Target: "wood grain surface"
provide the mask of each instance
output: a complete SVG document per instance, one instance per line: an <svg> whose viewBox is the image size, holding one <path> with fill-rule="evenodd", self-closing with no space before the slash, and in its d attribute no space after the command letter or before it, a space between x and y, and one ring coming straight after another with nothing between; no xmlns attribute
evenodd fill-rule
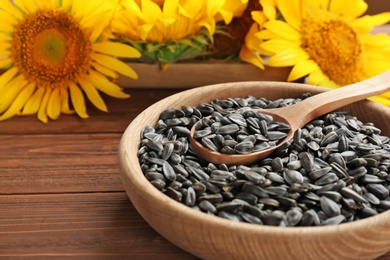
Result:
<svg viewBox="0 0 390 260"><path fill-rule="evenodd" d="M179 90L128 90L132 98L122 100L104 97L110 112L106 113L95 110L89 105L89 119L83 120L74 115L61 115L58 121L41 124L35 116L17 117L0 123L0 258L5 257L16 258L25 257L38 259L70 257L96 259L105 259L115 257L122 259L150 259L157 256L162 259L196 259L194 257L175 246L162 237L147 224L133 207L125 192L119 175L117 150L121 135L133 118L148 106Z"/></svg>

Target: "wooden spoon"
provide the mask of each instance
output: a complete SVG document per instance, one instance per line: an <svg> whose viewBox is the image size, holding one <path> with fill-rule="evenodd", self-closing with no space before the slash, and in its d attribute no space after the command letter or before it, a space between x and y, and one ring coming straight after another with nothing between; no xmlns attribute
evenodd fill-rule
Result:
<svg viewBox="0 0 390 260"><path fill-rule="evenodd" d="M200 157L210 162L218 164L234 165L243 164L249 164L266 157L272 153L276 149L286 142L292 139L295 131L314 119L320 116L357 101L379 94L390 91L390 70L366 80L333 90L324 92L313 96L291 106L273 109L255 109L259 112L273 116L273 122L284 122L290 125L290 130L286 138L276 145L265 150L244 154L225 154L213 151L205 147L194 138L195 128L196 124L191 128L190 142L193 149Z"/></svg>

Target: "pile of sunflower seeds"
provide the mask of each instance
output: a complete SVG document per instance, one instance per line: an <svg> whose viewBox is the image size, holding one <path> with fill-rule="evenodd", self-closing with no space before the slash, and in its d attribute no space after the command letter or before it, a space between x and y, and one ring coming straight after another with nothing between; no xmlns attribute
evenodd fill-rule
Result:
<svg viewBox="0 0 390 260"><path fill-rule="evenodd" d="M276 145L280 141L286 137L290 127L288 124L281 122L275 122L272 116L254 110L247 107L245 107L231 113L225 110L223 115L219 113L214 113L214 115L209 117L203 117L195 126L194 138L205 147L214 151L227 154L245 154L264 150ZM233 107L234 103L225 101L223 104L229 107Z"/></svg>
<svg viewBox="0 0 390 260"><path fill-rule="evenodd" d="M217 100L194 107L184 106L180 109L168 109L162 112L156 126L145 126L141 133L141 142L138 155L141 168L146 178L158 189L173 199L202 212L235 221L277 226L307 226L334 225L373 216L390 209L390 177L389 173L390 161L390 146L389 137L381 135L381 131L371 123L364 123L347 112L333 112L316 119L294 133L294 138L277 149L271 156L250 165L216 165L199 158L193 151L189 144L190 129L194 124L208 116L226 116L233 110L253 108L273 108L291 105L309 96L308 94L299 99L281 99L273 101L250 96L246 98L231 98L224 100Z"/></svg>

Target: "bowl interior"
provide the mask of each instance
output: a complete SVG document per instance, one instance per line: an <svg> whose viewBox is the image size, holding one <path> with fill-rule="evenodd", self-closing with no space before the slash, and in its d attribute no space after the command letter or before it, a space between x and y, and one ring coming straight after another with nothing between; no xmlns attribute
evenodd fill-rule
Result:
<svg viewBox="0 0 390 260"><path fill-rule="evenodd" d="M176 108L180 109L183 105L194 106L216 99L225 99L231 97L245 97L249 95L275 100L281 98L295 98L300 97L305 93L317 94L328 89L301 84L273 82L239 82L213 85L189 90L171 96L156 103L141 113L129 126L123 135L119 149L119 160L121 176L126 190L130 199L143 218L158 232L173 243L196 256L207 259L236 258L245 258L274 259L278 258L303 259L331 259L350 258L359 259L376 257L390 250L390 212L386 212L373 217L358 221L335 226L319 227L299 227L285 228L238 223L198 212L171 199L159 191L146 180L139 165L137 154L140 142L140 132L145 125L155 125L161 112L169 108ZM348 111L357 116L362 122L372 122L381 129L384 135L390 135L390 109L368 101L360 101L340 109Z"/></svg>

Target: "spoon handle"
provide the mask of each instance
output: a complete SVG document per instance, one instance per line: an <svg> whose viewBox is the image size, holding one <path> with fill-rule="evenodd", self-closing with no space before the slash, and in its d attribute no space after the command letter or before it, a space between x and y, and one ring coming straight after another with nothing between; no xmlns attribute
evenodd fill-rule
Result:
<svg viewBox="0 0 390 260"><path fill-rule="evenodd" d="M339 108L355 102L390 90L390 70L360 82L355 83L351 85L333 90L324 92L313 96L294 105L294 109L285 108L286 117L288 117L290 122L294 122L293 128L295 129L322 115L330 112Z"/></svg>

